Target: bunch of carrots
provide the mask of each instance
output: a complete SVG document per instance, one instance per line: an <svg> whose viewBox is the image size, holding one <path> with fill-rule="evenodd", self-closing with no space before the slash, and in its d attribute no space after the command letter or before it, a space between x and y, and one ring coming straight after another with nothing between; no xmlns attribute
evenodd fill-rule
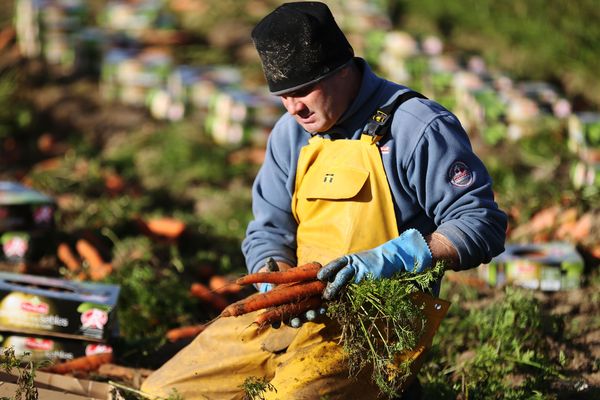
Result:
<svg viewBox="0 0 600 400"><path fill-rule="evenodd" d="M239 285L247 285L261 283L268 283L277 285L271 290L264 293L257 293L229 305L221 312L220 317L238 316L260 310L265 310L258 315L254 321L261 328L275 323L288 321L306 311L320 308L323 301L321 296L326 286L325 282L317 280L317 273L322 265L318 263L309 263L284 271L260 272L246 275L235 281Z"/></svg>

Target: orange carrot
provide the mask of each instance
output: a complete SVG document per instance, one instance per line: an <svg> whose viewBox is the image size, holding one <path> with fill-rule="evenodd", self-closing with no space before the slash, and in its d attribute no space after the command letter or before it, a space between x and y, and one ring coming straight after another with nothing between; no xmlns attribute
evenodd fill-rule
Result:
<svg viewBox="0 0 600 400"><path fill-rule="evenodd" d="M113 268L112 264L108 263L104 263L91 268L90 269L89 271L90 279L94 281L98 281L103 279L111 274L113 270Z"/></svg>
<svg viewBox="0 0 600 400"><path fill-rule="evenodd" d="M236 283L243 285L259 283L269 283L278 284L312 280L316 279L317 273L321 267L321 264L317 263L309 263L285 271L267 272L258 272L244 276L236 280Z"/></svg>
<svg viewBox="0 0 600 400"><path fill-rule="evenodd" d="M0 33L0 50L4 49L14 38L16 34L16 31L14 27L4 27Z"/></svg>
<svg viewBox="0 0 600 400"><path fill-rule="evenodd" d="M103 264L104 262L98 250L88 241L84 239L81 239L76 242L76 248L81 257L85 259L89 264L95 266Z"/></svg>
<svg viewBox="0 0 600 400"><path fill-rule="evenodd" d="M75 358L43 369L42 370L52 373L63 374L70 373L76 371L92 371L98 369L102 364L111 363L113 359L113 353L101 353L92 355Z"/></svg>
<svg viewBox="0 0 600 400"><path fill-rule="evenodd" d="M154 218L146 221L146 225L149 231L154 234L165 237L169 238L174 239L178 237L182 234L185 229L185 224L181 221L173 218L165 217L160 218Z"/></svg>
<svg viewBox="0 0 600 400"><path fill-rule="evenodd" d="M238 293L242 290L242 286L230 280L223 276L219 275L213 275L209 280L209 288L215 292L221 294L233 294Z"/></svg>
<svg viewBox="0 0 600 400"><path fill-rule="evenodd" d="M592 213L587 213L580 217L573 229L571 233L572 238L577 242L580 242L590 235L591 232L594 225L593 217Z"/></svg>
<svg viewBox="0 0 600 400"><path fill-rule="evenodd" d="M200 333L206 328L206 324L202 324L198 325L185 326L176 328L169 330L166 334L167 339L172 342L178 341L178 340L196 336Z"/></svg>
<svg viewBox="0 0 600 400"><path fill-rule="evenodd" d="M76 244L76 248L81 257L88 262L90 278L95 281L100 280L112 273L112 266L110 263L106 263L101 256L99 251L88 241L84 239L79 239Z"/></svg>
<svg viewBox="0 0 600 400"><path fill-rule="evenodd" d="M595 246L590 249L590 253L594 258L599 259L600 259L600 246Z"/></svg>
<svg viewBox="0 0 600 400"><path fill-rule="evenodd" d="M118 174L114 172L109 172L104 175L104 184L107 190L111 194L117 194L121 193L125 190L126 184L123 178Z"/></svg>
<svg viewBox="0 0 600 400"><path fill-rule="evenodd" d="M45 134L40 135L37 141L37 147L40 152L47 154L51 153L54 148L56 145L56 141L52 135L53 134L47 133L43 133Z"/></svg>
<svg viewBox="0 0 600 400"><path fill-rule="evenodd" d="M222 311L221 317L237 316L262 309L276 306L288 303L296 302L302 299L316 295L321 295L327 283L318 281L302 282L288 286L282 287L277 287L270 291L265 293L257 293L230 305Z"/></svg>
<svg viewBox="0 0 600 400"><path fill-rule="evenodd" d="M278 321L285 321L297 316L306 311L320 307L323 301L321 296L311 296L313 297L306 298L296 303L290 303L277 306L269 309L257 316L257 318L253 321L261 327L271 324Z"/></svg>
<svg viewBox="0 0 600 400"><path fill-rule="evenodd" d="M225 309L229 304L226 298L219 294L212 291L202 283L193 283L190 288L190 294L195 297L201 300L211 306L218 311Z"/></svg>
<svg viewBox="0 0 600 400"><path fill-rule="evenodd" d="M81 263L74 254L68 244L64 243L59 243L57 250L57 256L65 265L71 272L77 272L81 270Z"/></svg>
<svg viewBox="0 0 600 400"><path fill-rule="evenodd" d="M34 171L39 172L52 171L57 169L62 165L63 159L62 157L53 157L55 158L50 158L39 162L34 165Z"/></svg>
<svg viewBox="0 0 600 400"><path fill-rule="evenodd" d="M211 290L217 291L221 288L224 287L230 283L228 281L224 276L220 275L213 275L209 280L208 285Z"/></svg>

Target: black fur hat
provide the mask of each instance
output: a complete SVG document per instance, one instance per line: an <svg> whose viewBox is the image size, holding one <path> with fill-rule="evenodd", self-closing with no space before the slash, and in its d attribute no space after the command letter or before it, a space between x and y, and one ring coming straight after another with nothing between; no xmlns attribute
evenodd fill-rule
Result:
<svg viewBox="0 0 600 400"><path fill-rule="evenodd" d="M281 5L261 20L252 31L252 38L262 63L265 76L271 93L277 95L297 90L321 80L330 74L348 63L354 57L354 51L343 33L338 26L330 10L323 2L294 2Z"/></svg>

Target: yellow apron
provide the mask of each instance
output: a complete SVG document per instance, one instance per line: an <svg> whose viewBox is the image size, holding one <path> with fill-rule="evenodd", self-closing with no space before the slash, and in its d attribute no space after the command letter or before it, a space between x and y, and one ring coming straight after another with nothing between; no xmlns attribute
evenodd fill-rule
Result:
<svg viewBox="0 0 600 400"><path fill-rule="evenodd" d="M308 145L301 150L296 177L296 189L292 199L292 212L298 223L297 240L298 266L315 260L323 264L343 255L372 248L398 236L398 232L390 190L376 142L371 136L363 135L360 140L332 140L315 137L311 138Z"/></svg>
<svg viewBox="0 0 600 400"><path fill-rule="evenodd" d="M247 377L267 378L276 390L263 393L266 400L358 399L377 399L379 390L370 382L370 371L366 370L358 378L350 378L342 347L339 343L340 334L337 324L328 320L321 323L306 322L299 330L284 326L278 329L269 328L261 331L252 323L256 313L238 317L218 319L190 344L149 377L142 386L142 391L155 396L167 397L171 389L176 389L186 400L203 399L243 399L243 393L240 387ZM297 240L298 266L314 260L324 264L342 255L375 247L397 236L398 232L391 195L376 141L373 137L364 134L360 140L330 140L314 136L301 151L298 163L295 192L292 199L292 212L298 223ZM413 358L422 355L424 348L429 346L448 305L429 297L419 299L423 304L425 313L431 316L429 329Z"/></svg>

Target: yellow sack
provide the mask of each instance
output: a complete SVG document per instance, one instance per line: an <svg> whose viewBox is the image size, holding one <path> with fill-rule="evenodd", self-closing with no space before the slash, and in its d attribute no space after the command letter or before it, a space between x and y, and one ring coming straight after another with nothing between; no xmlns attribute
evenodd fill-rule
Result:
<svg viewBox="0 0 600 400"><path fill-rule="evenodd" d="M278 390L265 392L265 400L318 399L325 396L330 399L377 399L379 391L371 381L371 370L365 369L358 377L350 377L346 358L340 340L339 326L333 321L327 320L322 323L306 323L299 329L283 326L278 329L269 328L260 330L252 323L259 311L238 317L221 318L211 325L189 345L147 378L141 388L148 396L166 398L175 390L187 400L206 399L243 399L244 393L241 387L248 377L265 378ZM405 356L413 359L413 374L417 373L422 364L426 350L431 346L432 339L448 309L450 303L420 292L413 299L421 307L427 319L424 332L416 349ZM412 378L406 382L405 387L412 382Z"/></svg>

